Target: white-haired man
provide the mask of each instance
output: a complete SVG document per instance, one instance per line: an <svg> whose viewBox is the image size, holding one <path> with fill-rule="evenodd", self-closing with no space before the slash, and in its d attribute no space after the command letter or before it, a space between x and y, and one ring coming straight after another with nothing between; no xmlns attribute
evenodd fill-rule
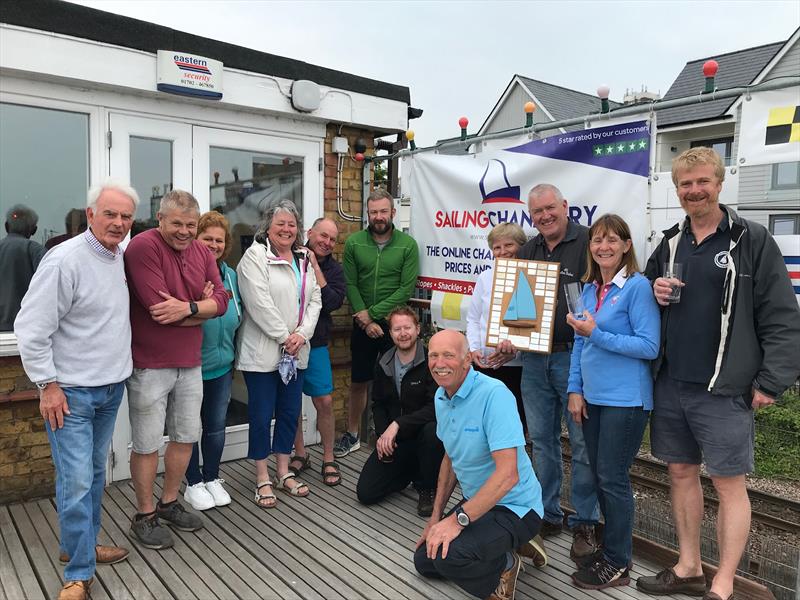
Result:
<svg viewBox="0 0 800 600"><path fill-rule="evenodd" d="M128 549L97 545L101 522L101 502L105 481L106 460L125 381L132 369L129 299L120 244L129 232L138 203L137 192L127 185L108 181L89 191L87 214L89 228L82 234L60 244L45 256L34 275L15 322L19 350L26 373L40 391L40 409L48 435L56 471L56 498L60 531L60 558L66 565L59 600L79 600L87 597L97 563L113 563L127 558Z"/></svg>

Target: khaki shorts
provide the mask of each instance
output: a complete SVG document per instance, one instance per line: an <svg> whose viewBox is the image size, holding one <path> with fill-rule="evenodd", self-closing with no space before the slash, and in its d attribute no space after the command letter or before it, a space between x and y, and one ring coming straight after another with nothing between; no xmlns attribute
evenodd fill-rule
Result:
<svg viewBox="0 0 800 600"><path fill-rule="evenodd" d="M186 368L135 369L126 384L128 396L133 451L139 454L149 454L157 451L161 447L165 426L170 441L182 443L194 443L199 440L201 428L200 414L203 394L201 367Z"/></svg>

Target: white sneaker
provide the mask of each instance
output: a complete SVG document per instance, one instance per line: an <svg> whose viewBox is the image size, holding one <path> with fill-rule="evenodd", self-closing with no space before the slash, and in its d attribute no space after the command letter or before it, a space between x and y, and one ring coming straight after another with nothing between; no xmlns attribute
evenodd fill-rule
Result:
<svg viewBox="0 0 800 600"><path fill-rule="evenodd" d="M187 485L184 494L184 498L195 510L202 511L207 510L216 506L214 498L206 488L206 485L202 482L201 482L191 486Z"/></svg>
<svg viewBox="0 0 800 600"><path fill-rule="evenodd" d="M205 483L205 489L213 498L214 502L217 507L227 505L231 503L231 498L227 491L223 488L224 479L216 479Z"/></svg>

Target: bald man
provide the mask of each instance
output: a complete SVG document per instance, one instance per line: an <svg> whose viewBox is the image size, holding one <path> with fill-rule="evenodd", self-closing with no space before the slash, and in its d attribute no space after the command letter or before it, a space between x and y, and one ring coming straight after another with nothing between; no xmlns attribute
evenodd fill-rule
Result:
<svg viewBox="0 0 800 600"><path fill-rule="evenodd" d="M432 515L418 541L414 558L416 570L423 576L446 578L476 597L497 600L512 600L521 564L520 554L532 558L537 566L545 564L546 558L538 533L543 512L541 488L524 447L525 439L514 396L503 383L472 369L468 342L464 335L454 330L444 330L434 335L429 342L428 366L438 387L435 397L437 434L446 449L441 465ZM461 485L463 500L444 516L443 511L457 483Z"/></svg>

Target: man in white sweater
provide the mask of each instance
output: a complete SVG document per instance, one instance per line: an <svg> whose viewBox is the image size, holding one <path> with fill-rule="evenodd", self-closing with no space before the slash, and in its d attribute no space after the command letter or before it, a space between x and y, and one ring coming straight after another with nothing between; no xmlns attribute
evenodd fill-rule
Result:
<svg viewBox="0 0 800 600"><path fill-rule="evenodd" d="M14 325L20 353L27 376L37 385L40 395L40 411L45 422L56 472L56 497L60 530L60 560L66 564L59 600L80 600L87 598L97 563L115 563L127 558L128 549L97 545L101 524L101 502L105 481L106 460L125 381L132 372L131 333L129 318L129 299L120 244L130 230L139 200L131 186L109 181L88 192L87 231L57 246L46 254L32 280Z"/></svg>

